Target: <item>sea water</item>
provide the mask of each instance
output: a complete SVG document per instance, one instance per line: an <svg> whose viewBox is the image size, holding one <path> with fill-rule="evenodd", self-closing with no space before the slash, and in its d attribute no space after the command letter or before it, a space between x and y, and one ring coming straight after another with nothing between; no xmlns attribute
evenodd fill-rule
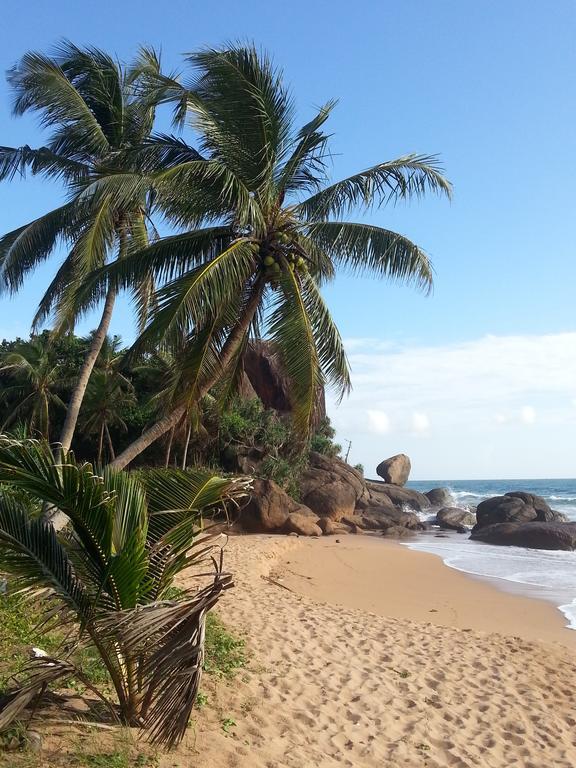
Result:
<svg viewBox="0 0 576 768"><path fill-rule="evenodd" d="M479 576L492 579L504 589L532 597L544 599L554 603L565 616L569 628L576 629L576 552L539 550L516 547L494 546L471 540L464 534L447 532L446 536L439 537L432 533L421 534L417 541L406 544L411 548L440 555L447 566ZM449 488L457 506L474 507L485 499L512 491L525 491L542 496L551 508L563 513L571 520L576 521L576 479L552 480L532 480L430 481L422 482L410 482L407 486L423 492L438 487Z"/></svg>

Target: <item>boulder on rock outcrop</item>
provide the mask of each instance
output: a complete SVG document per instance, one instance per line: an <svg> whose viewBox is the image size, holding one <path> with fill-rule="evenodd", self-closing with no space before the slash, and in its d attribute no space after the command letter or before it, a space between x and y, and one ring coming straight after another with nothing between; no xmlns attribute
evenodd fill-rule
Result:
<svg viewBox="0 0 576 768"><path fill-rule="evenodd" d="M372 480L366 480L366 486L370 493L370 505L381 504L383 499L390 503L396 507L405 507L417 511L424 511L430 508L431 505L429 499L423 494L415 490L404 488L386 483Z"/></svg>
<svg viewBox="0 0 576 768"><path fill-rule="evenodd" d="M315 523L317 517L310 509L292 499L285 491L272 480L260 479L254 479L253 488L249 502L241 510L236 523L244 530L253 533L270 533L283 531L291 513L297 513L302 516L311 517Z"/></svg>
<svg viewBox="0 0 576 768"><path fill-rule="evenodd" d="M330 518L323 517L318 520L317 525L321 530L324 535L333 535L346 532L347 530L345 527L336 523Z"/></svg>
<svg viewBox="0 0 576 768"><path fill-rule="evenodd" d="M402 486L408 481L411 468L411 463L409 457L404 454L398 454L382 461L377 467L376 472L387 483Z"/></svg>
<svg viewBox="0 0 576 768"><path fill-rule="evenodd" d="M435 522L441 529L454 530L461 533L466 533L476 522L476 518L473 513L466 509L454 507L444 507L437 513Z"/></svg>
<svg viewBox="0 0 576 768"><path fill-rule="evenodd" d="M301 481L301 492L303 503L320 517L326 517L336 521L341 520L343 516L353 514L357 502L361 497L365 490L364 480L361 473L340 459L327 457L312 451L310 455L310 467L304 471Z"/></svg>
<svg viewBox="0 0 576 768"><path fill-rule="evenodd" d="M321 536L323 532L321 527L318 524L318 518L313 515L303 514L300 512L293 512L288 515L288 518L285 524L285 531L288 533L296 533L303 536Z"/></svg>
<svg viewBox="0 0 576 768"><path fill-rule="evenodd" d="M393 507L371 507L366 510L343 518L342 522L350 526L354 525L364 530L378 530L383 531L389 528L402 527L413 531L426 529L426 525L414 513Z"/></svg>
<svg viewBox="0 0 576 768"><path fill-rule="evenodd" d="M454 499L448 488L436 488L429 491L424 494L428 499L433 507L454 507Z"/></svg>
<svg viewBox="0 0 576 768"><path fill-rule="evenodd" d="M491 544L498 545L515 546L548 550L576 550L576 522L533 522L508 522L489 525L480 528L476 526L472 532L471 538Z"/></svg>
<svg viewBox="0 0 576 768"><path fill-rule="evenodd" d="M476 510L477 522L475 530L499 523L558 522L566 521L565 516L552 510L543 498L533 494L522 492L511 492L504 495L487 499L479 504Z"/></svg>

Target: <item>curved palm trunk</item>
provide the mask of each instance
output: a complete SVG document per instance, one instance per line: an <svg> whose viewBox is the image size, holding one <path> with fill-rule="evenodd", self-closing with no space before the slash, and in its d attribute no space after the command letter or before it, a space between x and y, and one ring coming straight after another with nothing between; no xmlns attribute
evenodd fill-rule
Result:
<svg viewBox="0 0 576 768"><path fill-rule="evenodd" d="M65 452L70 449L80 410L93 369L108 332L116 298L116 292L112 289L108 290L100 322L94 335L88 352L80 370L77 383L69 402L65 422L60 437L61 452Z"/></svg>
<svg viewBox="0 0 576 768"><path fill-rule="evenodd" d="M180 421L186 412L186 406L181 405L158 421L122 452L110 465L113 469L123 469L135 458ZM240 346L244 337L250 326L258 308L262 295L264 284L258 281L254 287L252 294L240 317L238 322L231 332L222 348L220 359L220 372L226 370ZM218 374L205 382L199 390L197 397L197 403L207 394L217 381Z"/></svg>

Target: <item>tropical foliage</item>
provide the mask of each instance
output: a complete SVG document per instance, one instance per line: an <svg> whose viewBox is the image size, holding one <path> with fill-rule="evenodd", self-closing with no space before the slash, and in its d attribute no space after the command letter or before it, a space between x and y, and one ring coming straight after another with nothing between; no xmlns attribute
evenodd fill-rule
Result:
<svg viewBox="0 0 576 768"><path fill-rule="evenodd" d="M102 271L83 295L88 303L105 289L130 289L138 281L147 279L158 284L148 322L137 343L136 350L184 347L180 373L188 386L174 388L173 409L116 459L115 466L124 467L152 442L179 423L184 414L220 381L220 396L225 399L234 391L246 343L250 333L271 338L280 355L293 391L295 432L308 436L314 423L317 390L325 384L333 386L341 397L351 385L342 341L321 294L321 286L333 278L337 269L407 282L429 291L433 274L427 255L405 236L374 225L342 220L350 212L421 196L427 192L450 195L450 187L434 157L410 155L378 164L334 184L328 180L329 135L323 129L335 105L328 101L304 127L296 126L293 97L268 57L249 47L233 47L226 50L206 50L186 57L192 71L189 83L152 71L140 81L141 89L154 102L174 102L176 123L188 122L197 140L197 150L178 137L154 135L138 153L140 167L150 171L142 177L131 174L103 180L96 195L111 194L117 205L154 185L154 207L182 231L132 253ZM154 171L167 157L173 162L170 170Z"/></svg>
<svg viewBox="0 0 576 768"><path fill-rule="evenodd" d="M171 746L179 741L185 731L198 686L202 667L205 616L224 590L231 586L231 577L222 571L221 560L213 559L214 571L199 591L184 591L176 602L169 598L174 576L205 563L210 551L210 533L203 529L203 515L245 496L249 486L245 479L222 479L209 472L155 471L138 477L108 470L101 476L95 474L91 465L76 462L71 454L64 455L62 464L56 464L48 443L0 437L0 481L24 493L34 504L51 504L66 514L71 524L59 536L44 518L30 514L30 506L10 494L0 495L0 570L11 575L15 586L33 596L42 595L47 601L46 622L56 619L60 626L68 623L76 636L76 644L95 648L108 672L117 697L117 706L96 689L81 669L72 663L70 648L64 656L38 656L28 667L20 686L0 702L0 731L48 685L76 677L101 697L122 722L147 729L152 740Z"/></svg>
<svg viewBox="0 0 576 768"><path fill-rule="evenodd" d="M51 56L29 51L7 74L13 97L13 114L35 113L49 134L47 144L37 149L29 147L0 147L0 180L30 173L63 184L67 194L67 201L53 210L5 235L0 240L0 289L14 294L20 289L32 270L54 253L64 255L53 279L41 300L34 321L36 328L52 316L59 331L71 328L80 314L103 303L101 320L86 353L67 412L61 435L64 450L69 449L90 374L108 330L116 297L113 288L94 293L89 304L79 303L78 292L88 274L111 259L121 259L131 251L143 248L156 233L149 217L148 190L143 185L130 197L117 201L110 191L101 191L105 182L139 172L133 152L152 132L155 112L154 105L149 99L139 98L136 85L143 74L159 72L159 63L151 50L125 68L115 59L97 48L81 48L64 41ZM138 298L143 320L151 287L148 281L138 279L129 288Z"/></svg>

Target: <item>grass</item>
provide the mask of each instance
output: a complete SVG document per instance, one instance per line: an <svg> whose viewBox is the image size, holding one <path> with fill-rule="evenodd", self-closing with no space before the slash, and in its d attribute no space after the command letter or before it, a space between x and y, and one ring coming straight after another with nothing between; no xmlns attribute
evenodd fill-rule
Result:
<svg viewBox="0 0 576 768"><path fill-rule="evenodd" d="M243 640L236 637L228 630L220 619L214 613L209 613L206 622L205 657L204 669L208 674L223 678L232 678L238 671L246 665L245 644Z"/></svg>

